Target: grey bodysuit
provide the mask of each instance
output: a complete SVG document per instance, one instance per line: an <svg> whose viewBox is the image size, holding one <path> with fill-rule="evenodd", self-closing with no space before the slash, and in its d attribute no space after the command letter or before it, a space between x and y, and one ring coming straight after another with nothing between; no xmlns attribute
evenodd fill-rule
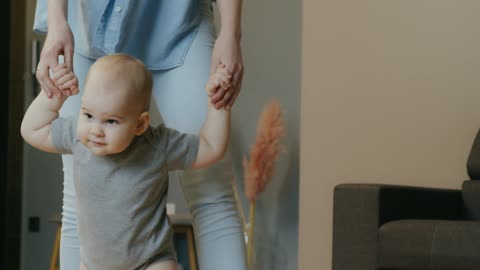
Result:
<svg viewBox="0 0 480 270"><path fill-rule="evenodd" d="M136 137L126 150L120 153L101 157L96 156L76 138L76 121L72 118L59 118L52 123L52 140L54 145L61 154L74 154L74 182L77 201L77 214L78 230L81 247L81 259L88 270L111 270L142 269L153 262L163 260L176 260L172 239L172 231L166 212L166 201L168 186L168 171L189 168L197 156L199 143L198 136L179 133L162 125L154 128L150 126L145 133Z"/></svg>

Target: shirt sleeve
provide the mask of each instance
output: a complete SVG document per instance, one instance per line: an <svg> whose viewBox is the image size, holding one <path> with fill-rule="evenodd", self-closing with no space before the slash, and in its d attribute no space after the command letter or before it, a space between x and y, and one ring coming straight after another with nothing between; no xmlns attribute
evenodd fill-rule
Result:
<svg viewBox="0 0 480 270"><path fill-rule="evenodd" d="M199 140L198 136L191 134L182 133L176 130L168 128L163 125L158 127L157 132L160 132L161 139L160 140L161 147L163 148L165 155L165 159L169 170L180 170L190 168L197 157L199 146Z"/></svg>
<svg viewBox="0 0 480 270"><path fill-rule="evenodd" d="M76 125L74 117L70 117L68 118L59 118L52 122L51 132L52 138L52 142L54 146L60 154L72 154L72 148L75 142L77 141L76 136Z"/></svg>

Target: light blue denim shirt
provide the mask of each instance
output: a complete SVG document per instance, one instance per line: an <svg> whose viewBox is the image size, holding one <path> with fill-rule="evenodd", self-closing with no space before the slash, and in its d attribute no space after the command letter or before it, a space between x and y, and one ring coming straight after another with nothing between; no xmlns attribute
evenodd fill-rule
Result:
<svg viewBox="0 0 480 270"><path fill-rule="evenodd" d="M182 64L185 56L198 28L200 20L200 2L205 0L68 0L68 22L75 38L75 52L91 58L98 58L106 54L121 52L132 55L140 59L152 70L162 70L176 67ZM37 0L37 4L33 29L37 32L47 32L47 0Z"/></svg>

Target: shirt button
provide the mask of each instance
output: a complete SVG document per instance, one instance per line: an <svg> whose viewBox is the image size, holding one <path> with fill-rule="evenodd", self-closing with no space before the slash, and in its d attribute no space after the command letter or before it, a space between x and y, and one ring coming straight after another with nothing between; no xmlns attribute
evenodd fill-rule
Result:
<svg viewBox="0 0 480 270"><path fill-rule="evenodd" d="M117 10L115 11L119 13L123 10L122 7L118 6L117 6L115 10Z"/></svg>

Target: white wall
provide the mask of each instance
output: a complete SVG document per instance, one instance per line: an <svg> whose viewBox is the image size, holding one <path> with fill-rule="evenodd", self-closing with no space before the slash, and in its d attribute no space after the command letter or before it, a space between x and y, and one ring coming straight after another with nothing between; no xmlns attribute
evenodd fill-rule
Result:
<svg viewBox="0 0 480 270"><path fill-rule="evenodd" d="M232 137L235 168L239 187L243 190L243 183L240 175L242 171L241 158L248 153L255 139L255 133L258 117L265 103L273 99L278 99L283 106L285 114L285 118L288 132L283 141L286 147L286 151L279 159L276 169L276 173L266 192L262 194L257 204L256 236L258 257L261 257L256 269L267 270L290 270L297 269L298 228L299 147L300 74L301 26L301 1L281 0L270 0L248 1L244 0L243 17L243 37L242 41L245 66L245 76L241 94L234 108L233 119L233 133ZM244 203L245 209L249 207Z"/></svg>
<svg viewBox="0 0 480 270"><path fill-rule="evenodd" d="M301 142L300 229L299 269L331 269L332 211L333 189L336 184L346 182L368 182L458 188L466 177L465 163L474 136L479 126L480 78L477 73L480 68L480 18L478 14L480 2L474 1L425 0L421 1L342 0L330 1L304 0L303 8Z"/></svg>
<svg viewBox="0 0 480 270"><path fill-rule="evenodd" d="M48 269L55 236L56 224L49 222L53 214L61 212L61 203L63 186L62 182L61 161L60 157L56 155L44 153L25 144L24 147L22 209L21 266L21 270L40 269ZM28 43L25 50L26 60L25 66L29 69L25 71L25 107L33 100L32 85L32 76L30 72L31 62L31 47L30 42L34 38L32 30L35 1L26 1L27 10L25 35ZM35 216L40 217L40 232L28 232L28 217Z"/></svg>

